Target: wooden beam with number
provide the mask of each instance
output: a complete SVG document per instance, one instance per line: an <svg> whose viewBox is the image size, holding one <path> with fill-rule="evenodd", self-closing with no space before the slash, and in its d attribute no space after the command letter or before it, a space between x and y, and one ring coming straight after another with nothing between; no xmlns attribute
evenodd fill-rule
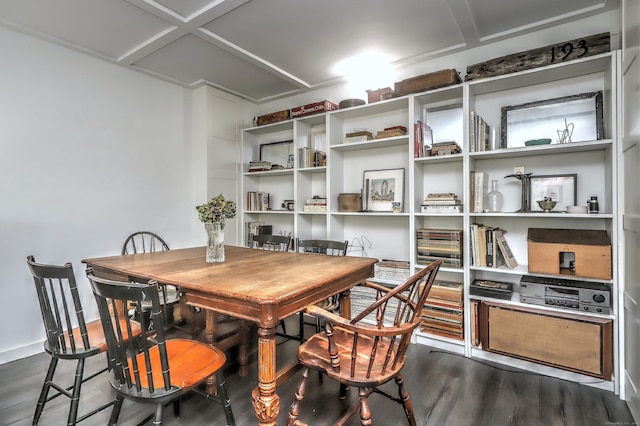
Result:
<svg viewBox="0 0 640 426"><path fill-rule="evenodd" d="M610 51L610 33L606 32L563 42L539 48L521 52L493 59L480 63L468 66L465 81L507 74L568 61L604 53Z"/></svg>

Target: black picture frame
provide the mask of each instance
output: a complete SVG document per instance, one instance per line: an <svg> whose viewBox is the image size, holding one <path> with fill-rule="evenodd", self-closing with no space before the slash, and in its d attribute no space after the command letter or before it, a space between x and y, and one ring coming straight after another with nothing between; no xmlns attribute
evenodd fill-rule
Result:
<svg viewBox="0 0 640 426"><path fill-rule="evenodd" d="M577 174L560 174L558 175L533 175L530 177L531 195L531 202L530 204L532 212L540 212L544 210L538 205L537 201L544 199L544 197L548 197L557 202L552 211L562 212L566 211L567 207L577 205Z"/></svg>

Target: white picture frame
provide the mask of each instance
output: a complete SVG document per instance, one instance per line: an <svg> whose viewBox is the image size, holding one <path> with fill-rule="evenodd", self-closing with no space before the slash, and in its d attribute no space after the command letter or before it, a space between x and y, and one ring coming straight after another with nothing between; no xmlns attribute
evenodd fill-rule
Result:
<svg viewBox="0 0 640 426"><path fill-rule="evenodd" d="M400 213L404 208L403 197L404 199L404 168L399 169L365 170L363 174L363 186L365 194L363 198L363 211L374 212L393 212L393 202L400 202Z"/></svg>

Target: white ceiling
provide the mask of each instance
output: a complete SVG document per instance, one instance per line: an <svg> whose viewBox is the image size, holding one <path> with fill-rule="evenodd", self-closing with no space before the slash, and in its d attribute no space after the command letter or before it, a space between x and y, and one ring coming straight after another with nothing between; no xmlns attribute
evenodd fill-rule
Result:
<svg viewBox="0 0 640 426"><path fill-rule="evenodd" d="M621 0L205 0L0 0L0 24L187 87L207 84L255 102L261 102L319 87L337 81L332 68L339 60L364 51L375 50L389 54L396 66L424 60L513 36L619 8Z"/></svg>

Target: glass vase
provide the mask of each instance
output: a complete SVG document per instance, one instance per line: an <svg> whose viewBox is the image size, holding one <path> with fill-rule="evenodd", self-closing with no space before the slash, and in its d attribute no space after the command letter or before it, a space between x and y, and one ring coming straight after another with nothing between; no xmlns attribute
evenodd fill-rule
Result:
<svg viewBox="0 0 640 426"><path fill-rule="evenodd" d="M503 201L503 195L497 188L497 180L491 180L491 191L487 195L487 208L489 212L501 212Z"/></svg>
<svg viewBox="0 0 640 426"><path fill-rule="evenodd" d="M217 263L224 262L225 258L224 243L224 222L215 222L211 223L205 223L205 228L207 232L207 239L206 262L211 263Z"/></svg>

